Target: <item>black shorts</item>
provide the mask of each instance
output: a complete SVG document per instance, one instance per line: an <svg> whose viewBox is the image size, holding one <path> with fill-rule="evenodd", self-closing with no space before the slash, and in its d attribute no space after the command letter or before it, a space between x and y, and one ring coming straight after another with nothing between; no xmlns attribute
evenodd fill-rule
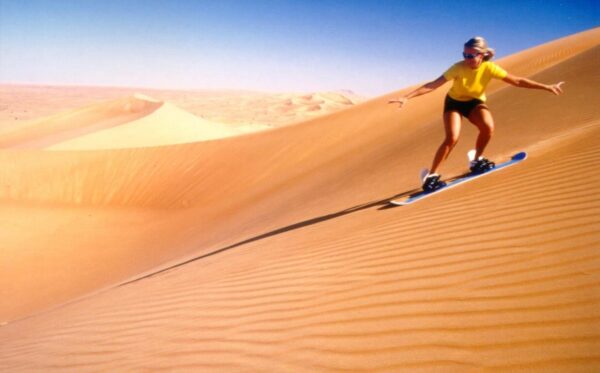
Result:
<svg viewBox="0 0 600 373"><path fill-rule="evenodd" d="M451 111L456 111L466 118L468 118L472 110L476 107L480 105L487 107L483 101L478 99L474 99L467 101L458 101L453 99L447 95L445 99L444 108L444 113Z"/></svg>

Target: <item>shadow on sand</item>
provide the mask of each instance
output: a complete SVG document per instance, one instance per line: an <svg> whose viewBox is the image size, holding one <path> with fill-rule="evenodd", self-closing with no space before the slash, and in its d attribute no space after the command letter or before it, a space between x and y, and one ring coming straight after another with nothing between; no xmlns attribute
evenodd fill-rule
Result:
<svg viewBox="0 0 600 373"><path fill-rule="evenodd" d="M152 277L199 260L200 260L232 250L244 245L298 229L317 224L353 213L379 206L378 210L384 210L399 207L388 203L392 200L409 196L420 191L422 189L414 189L387 198L359 205L337 212L317 217L299 222L258 235L214 251L206 254L201 255L156 271L135 279L120 284L117 286L123 286L145 279Z"/></svg>

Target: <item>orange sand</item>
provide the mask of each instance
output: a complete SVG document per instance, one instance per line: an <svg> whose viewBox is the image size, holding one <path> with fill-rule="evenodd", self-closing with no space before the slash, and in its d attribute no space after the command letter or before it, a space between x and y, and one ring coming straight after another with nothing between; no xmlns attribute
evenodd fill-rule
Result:
<svg viewBox="0 0 600 373"><path fill-rule="evenodd" d="M159 127L171 116L186 118L184 106L125 95L123 99L142 108L131 112L106 104L54 116L33 126L16 126L0 135L0 237L1 249L0 370L5 371L306 371L570 371L600 370L600 199L598 195L600 156L600 63L600 27L498 60L509 72L549 83L566 80L564 96L556 97L541 91L517 89L500 83L490 86L488 97L498 127L486 155L499 161L522 149L530 153L526 162L407 207L387 208L386 200L418 188L417 171L428 164L443 135L440 113L447 87L412 101L401 111L385 102L402 91L291 126L239 136L220 132L220 138L201 142L191 128L221 121L205 117L202 123L178 121L174 135L150 136L139 123L140 119ZM476 130L465 123L461 141L441 172L449 177L466 171L466 151L473 146ZM102 131L113 131L115 144L135 134L135 143L109 147Z"/></svg>

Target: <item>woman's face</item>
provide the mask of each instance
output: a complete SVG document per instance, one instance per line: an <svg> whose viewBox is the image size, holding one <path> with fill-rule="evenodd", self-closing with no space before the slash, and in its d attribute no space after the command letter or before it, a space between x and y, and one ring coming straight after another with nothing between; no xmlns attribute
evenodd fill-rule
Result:
<svg viewBox="0 0 600 373"><path fill-rule="evenodd" d="M479 67L483 61L483 57L484 57L482 53L473 48L469 48L465 47L463 53L464 61L467 66L473 69L475 69Z"/></svg>

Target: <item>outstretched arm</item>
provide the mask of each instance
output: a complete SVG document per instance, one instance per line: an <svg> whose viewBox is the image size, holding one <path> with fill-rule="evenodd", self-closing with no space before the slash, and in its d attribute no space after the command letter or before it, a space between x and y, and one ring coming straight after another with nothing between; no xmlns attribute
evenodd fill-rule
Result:
<svg viewBox="0 0 600 373"><path fill-rule="evenodd" d="M438 88L448 81L446 79L443 75L436 79L416 89L404 96L394 99L388 101L389 104L395 103L399 104L399 108L402 108L411 98L426 94L431 92Z"/></svg>
<svg viewBox="0 0 600 373"><path fill-rule="evenodd" d="M525 78L519 77L509 74L502 80L514 86L523 88L538 89L546 90L555 94L556 95L563 93L561 86L565 82L561 82L551 85L547 85Z"/></svg>

